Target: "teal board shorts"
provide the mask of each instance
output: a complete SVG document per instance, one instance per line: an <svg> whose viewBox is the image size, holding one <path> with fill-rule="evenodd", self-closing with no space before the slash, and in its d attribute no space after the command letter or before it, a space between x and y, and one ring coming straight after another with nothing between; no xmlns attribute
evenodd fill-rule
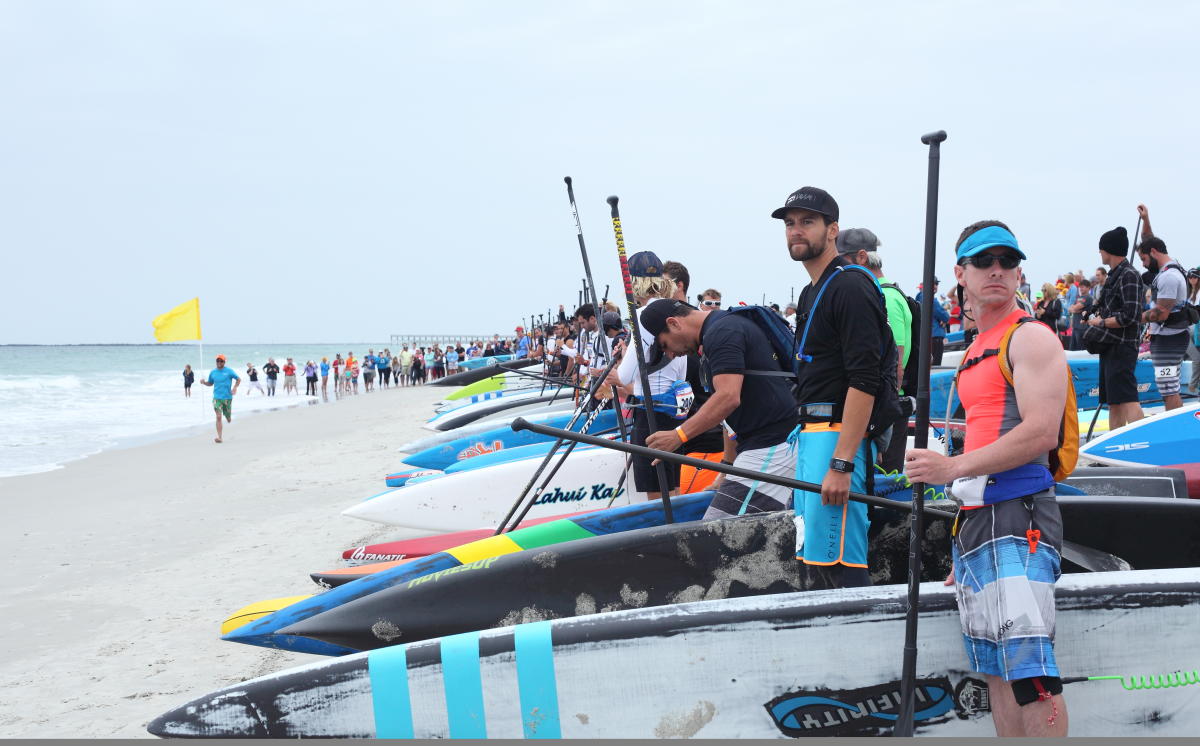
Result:
<svg viewBox="0 0 1200 746"><path fill-rule="evenodd" d="M867 568L867 531L869 524L866 504L849 500L845 506L823 506L820 493L797 490L793 497L797 528L796 558L809 565L830 566L839 564L857 568ZM806 423L798 427L789 438L796 448L796 479L820 484L824 480L840 434L840 423ZM855 458L855 469L851 478L850 491L867 493L867 476L873 468L873 449L869 441L864 439Z"/></svg>

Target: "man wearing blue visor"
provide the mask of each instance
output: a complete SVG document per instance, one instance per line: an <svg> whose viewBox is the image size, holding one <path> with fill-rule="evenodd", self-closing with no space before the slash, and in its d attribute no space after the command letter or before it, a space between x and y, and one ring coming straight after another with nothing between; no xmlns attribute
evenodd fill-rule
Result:
<svg viewBox="0 0 1200 746"><path fill-rule="evenodd" d="M948 456L927 449L912 449L906 453L906 474L911 481L946 485L960 508L952 530L953 570L946 583L955 585L964 642L971 669L984 674L988 682L995 728L999 736L1051 737L1067 735L1067 714L1054 652L1055 610L1054 585L1060 574L1062 520L1054 494L1055 474L1074 465L1060 441L1064 412L1069 403L1066 356L1054 330L1035 322L1017 305L1018 266L1025 257L1011 231L999 221L982 221L967 227L957 241L955 276L973 310L979 333L959 367L958 390L967 416L964 452Z"/></svg>

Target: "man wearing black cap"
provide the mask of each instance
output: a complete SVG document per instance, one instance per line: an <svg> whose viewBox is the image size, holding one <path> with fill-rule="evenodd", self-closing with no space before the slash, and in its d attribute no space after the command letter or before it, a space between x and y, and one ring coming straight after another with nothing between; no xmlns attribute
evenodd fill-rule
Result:
<svg viewBox="0 0 1200 746"><path fill-rule="evenodd" d="M1139 401L1135 371L1138 352L1138 325L1145 291L1139 275L1126 258L1129 250L1129 238L1125 228L1119 226L1101 235L1099 242L1100 259L1110 270L1104 282L1096 312L1088 320L1083 339L1089 352L1099 353L1099 402L1109 406L1109 427L1113 430L1144 417Z"/></svg>
<svg viewBox="0 0 1200 746"><path fill-rule="evenodd" d="M867 585L867 506L849 500L849 491L868 492L876 458L876 445L871 441L899 417L895 375L897 358L878 281L868 272L851 265L836 252L839 212L837 202L823 189L805 187L792 193L771 216L783 221L790 258L803 263L811 281L799 297L797 318L798 358L801 362L796 398L800 406L800 424L796 435L796 478L821 484L821 493L796 493L794 503L797 519L797 553L816 587L845 587Z"/></svg>
<svg viewBox="0 0 1200 746"><path fill-rule="evenodd" d="M706 379L712 392L706 402L678 427L650 435L645 444L661 451L700 451L696 441L725 422L734 434L725 439L722 462L760 473L792 477L796 456L787 439L798 421L788 378L784 376L766 334L744 314L718 310L705 313L682 301L666 299L652 301L640 315L644 330L653 335L657 343L651 352L650 361L666 353L679 360L703 350L701 361L702 378ZM728 476L723 479L703 519L708 520L787 509L792 490L769 483Z"/></svg>

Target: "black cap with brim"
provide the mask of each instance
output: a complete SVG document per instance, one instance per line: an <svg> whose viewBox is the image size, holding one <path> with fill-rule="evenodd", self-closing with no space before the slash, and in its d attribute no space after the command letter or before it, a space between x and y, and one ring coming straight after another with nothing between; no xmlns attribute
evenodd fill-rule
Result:
<svg viewBox="0 0 1200 746"><path fill-rule="evenodd" d="M808 210L825 216L833 222L838 222L840 215L838 205L832 196L822 189L809 186L805 186L789 195L785 201L785 205L772 212L771 217L777 219L783 219L788 211L795 209Z"/></svg>
<svg viewBox="0 0 1200 746"><path fill-rule="evenodd" d="M646 362L649 366L656 365L661 362L664 352L657 340L657 336L667 329L666 320L672 316L677 308L683 306L696 310L693 306L684 302L671 299L656 299L643 308L639 315L639 323L644 331L652 336L655 340L648 348Z"/></svg>

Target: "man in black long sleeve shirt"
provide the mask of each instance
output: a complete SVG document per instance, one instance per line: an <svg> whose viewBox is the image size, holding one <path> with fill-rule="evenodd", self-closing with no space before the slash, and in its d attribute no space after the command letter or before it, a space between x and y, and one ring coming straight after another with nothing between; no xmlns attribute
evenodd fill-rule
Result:
<svg viewBox="0 0 1200 746"><path fill-rule="evenodd" d="M875 449L867 436L877 396L889 397L889 412L877 419L891 422L898 415L893 382L883 379L883 366L895 367L895 349L877 281L868 271L850 265L836 253L839 211L835 200L823 190L807 186L793 193L771 217L783 220L790 258L803 263L812 281L800 295L797 317L800 369L797 391L801 424L796 436L797 478L822 484L821 494L797 493L793 502L798 517L797 554L817 586L846 587L870 584L867 569L867 506L847 499L850 490L865 492L874 467Z"/></svg>

